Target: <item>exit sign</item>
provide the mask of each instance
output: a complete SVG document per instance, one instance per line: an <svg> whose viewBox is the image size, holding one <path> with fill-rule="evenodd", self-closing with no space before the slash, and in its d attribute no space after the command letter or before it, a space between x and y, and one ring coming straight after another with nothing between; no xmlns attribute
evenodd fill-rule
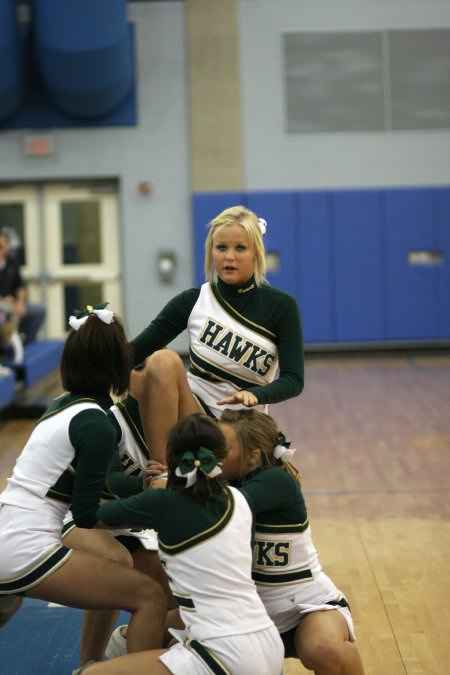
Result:
<svg viewBox="0 0 450 675"><path fill-rule="evenodd" d="M54 136L50 135L34 135L24 137L24 150L26 155L31 156L46 156L54 154L55 150L55 141Z"/></svg>

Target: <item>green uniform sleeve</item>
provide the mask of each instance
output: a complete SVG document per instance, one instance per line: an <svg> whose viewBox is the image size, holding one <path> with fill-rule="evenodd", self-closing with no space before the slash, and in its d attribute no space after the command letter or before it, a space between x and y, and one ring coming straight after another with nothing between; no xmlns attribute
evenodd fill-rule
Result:
<svg viewBox="0 0 450 675"><path fill-rule="evenodd" d="M75 523L78 527L87 528L93 527L97 521L96 512L105 483L107 468L113 451L116 446L116 438L114 428L106 414L100 410L87 409L74 416L69 425L69 438L75 450L74 465L75 469L74 484L72 493L71 510Z"/></svg>
<svg viewBox="0 0 450 675"><path fill-rule="evenodd" d="M255 394L261 404L277 403L299 395L304 387L304 361L302 327L298 306L294 298L288 294L284 293L280 296L280 301L272 319L273 329L276 334L279 362L279 375L272 383L251 388L250 391Z"/></svg>
<svg viewBox="0 0 450 675"><path fill-rule="evenodd" d="M137 365L145 360L153 352L166 346L182 332L186 329L189 316L198 298L200 292L200 288L192 288L181 293L170 300L152 322L139 334L131 341L134 352L134 365Z"/></svg>
<svg viewBox="0 0 450 675"><path fill-rule="evenodd" d="M125 497L136 494L142 491L143 485L142 475L130 475L124 472L120 457L119 452L115 450L108 466L106 482L108 488L113 494L121 497Z"/></svg>
<svg viewBox="0 0 450 675"><path fill-rule="evenodd" d="M243 481L240 488L246 497L255 516L257 516L263 513L279 511L280 513L287 509L292 510L292 505L299 507L306 518L306 509L303 497L297 482L285 469L271 468L259 472L251 476L247 482ZM304 519L301 513L298 517Z"/></svg>
<svg viewBox="0 0 450 675"><path fill-rule="evenodd" d="M136 495L123 499L113 500L99 507L97 511L97 518L108 526L122 526L152 528L159 530L162 521L161 514L164 511L163 506L165 489L148 489Z"/></svg>

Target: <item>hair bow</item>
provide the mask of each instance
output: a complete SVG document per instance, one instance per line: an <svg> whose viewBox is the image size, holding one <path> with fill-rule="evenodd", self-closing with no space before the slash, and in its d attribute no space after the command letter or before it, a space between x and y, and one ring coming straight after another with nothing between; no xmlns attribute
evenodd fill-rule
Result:
<svg viewBox="0 0 450 675"><path fill-rule="evenodd" d="M175 469L175 474L179 477L185 478L187 482L186 487L187 489L196 483L198 468L210 478L217 477L222 471L219 462L212 452L207 448L200 446L196 452L188 451L183 454L179 466Z"/></svg>
<svg viewBox="0 0 450 675"><path fill-rule="evenodd" d="M281 445L277 445L273 451L273 455L276 459L280 459L283 462L287 462L291 460L296 451L296 448L289 448L285 446Z"/></svg>
<svg viewBox="0 0 450 675"><path fill-rule="evenodd" d="M273 456L277 459L279 459L283 462L289 462L297 450L294 448L290 448L290 440L289 442L281 431L277 438L277 444L273 451Z"/></svg>
<svg viewBox="0 0 450 675"><path fill-rule="evenodd" d="M108 304L107 302L95 306L87 305L85 310L81 310L75 309L73 313L69 318L69 324L76 332L85 323L91 314L95 314L100 320L109 325L114 321L114 313L110 310L106 308Z"/></svg>
<svg viewBox="0 0 450 675"><path fill-rule="evenodd" d="M267 229L267 224L266 220L262 218L258 218L258 224L262 235L264 235L266 233Z"/></svg>

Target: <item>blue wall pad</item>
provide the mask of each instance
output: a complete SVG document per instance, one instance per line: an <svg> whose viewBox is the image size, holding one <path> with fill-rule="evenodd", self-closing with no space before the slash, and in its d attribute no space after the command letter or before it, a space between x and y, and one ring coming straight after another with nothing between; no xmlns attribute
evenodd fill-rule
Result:
<svg viewBox="0 0 450 675"><path fill-rule="evenodd" d="M223 209L238 203L248 206L269 223L265 241L267 252L278 258L279 268L268 272L267 279L271 284L294 294L300 306L305 344L322 346L357 345L399 345L421 342L449 342L450 335L450 186L427 186L394 188L279 191L256 191L236 193L201 193L193 195L195 281L198 285L203 279L205 224Z"/></svg>
<svg viewBox="0 0 450 675"><path fill-rule="evenodd" d="M330 216L330 198L326 191L307 191L300 194L298 199L297 246L296 252L298 272L298 285L296 296L301 310L303 333L305 343L319 343L336 340L335 320L333 296L334 290L334 252Z"/></svg>
<svg viewBox="0 0 450 675"><path fill-rule="evenodd" d="M434 190L434 205L433 214L435 221L435 226L437 245L437 250L442 253L443 258L441 263L436 269L438 280L438 337L443 340L450 335L450 190L442 188Z"/></svg>
<svg viewBox="0 0 450 675"><path fill-rule="evenodd" d="M385 195L387 251L386 270L388 294L387 301L387 338L392 339L424 339L437 337L438 315L437 293L438 289L438 275L436 266L423 264L413 265L407 260L410 252L435 250L438 245L433 219L433 193L432 189L412 190L399 188L385 191Z"/></svg>
<svg viewBox="0 0 450 675"><path fill-rule="evenodd" d="M270 284L283 289L295 295L298 285L297 276L299 272L296 256L296 241L297 201L295 192L269 192L248 193L245 204L260 217L265 219L267 223L267 231L263 238L269 264L266 277Z"/></svg>
<svg viewBox="0 0 450 675"><path fill-rule="evenodd" d="M336 341L385 340L387 336L384 304L386 293L383 272L385 257L385 240L380 197L380 192L376 190L347 191L333 192L331 196L332 204L335 261L334 270L335 293Z"/></svg>
<svg viewBox="0 0 450 675"><path fill-rule="evenodd" d="M15 364L11 362L5 362L5 365L15 370L19 379L22 379L27 387L33 385L53 370L59 367L61 357L64 345L64 341L60 340L40 340L31 343L25 347L25 356L22 364Z"/></svg>

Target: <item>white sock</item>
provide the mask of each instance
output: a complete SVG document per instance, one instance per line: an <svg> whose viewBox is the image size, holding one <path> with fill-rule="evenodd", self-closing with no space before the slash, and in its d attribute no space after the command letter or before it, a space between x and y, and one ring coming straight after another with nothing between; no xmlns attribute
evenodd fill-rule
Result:
<svg viewBox="0 0 450 675"><path fill-rule="evenodd" d="M13 349L14 354L13 361L14 363L19 364L23 362L24 356L24 347L18 332L14 331L11 336L10 343Z"/></svg>

